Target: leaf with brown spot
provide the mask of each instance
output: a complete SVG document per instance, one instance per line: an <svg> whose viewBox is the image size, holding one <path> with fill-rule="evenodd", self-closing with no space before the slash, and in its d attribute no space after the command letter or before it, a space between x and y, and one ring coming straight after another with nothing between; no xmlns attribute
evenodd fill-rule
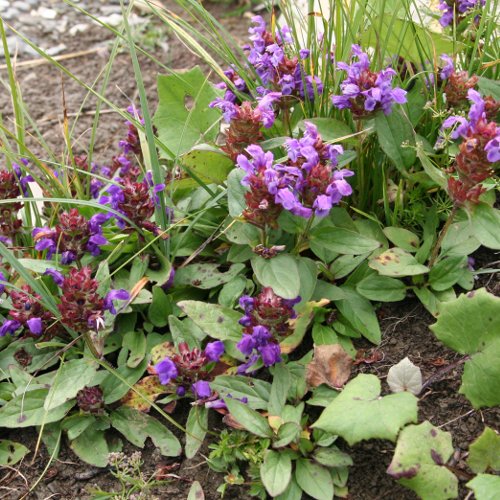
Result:
<svg viewBox="0 0 500 500"><path fill-rule="evenodd" d="M352 363L353 361L340 344L334 344L330 345L323 345L315 346L313 360L306 366L306 378L307 382L310 387L316 387L322 384L326 384L333 388L338 388L343 386L350 376Z"/></svg>
<svg viewBox="0 0 500 500"><path fill-rule="evenodd" d="M156 375L153 375L145 377L135 384L131 390L122 398L121 402L123 406L134 408L142 412L149 412L151 405L157 399L160 394L175 391L175 387L173 387L171 391L167 386L162 385ZM136 391L140 392L140 396ZM147 401L143 399L147 397Z"/></svg>
<svg viewBox="0 0 500 500"><path fill-rule="evenodd" d="M153 365L158 363L167 357L171 357L177 353L175 346L172 342L165 342L154 346L151 350L151 362Z"/></svg>

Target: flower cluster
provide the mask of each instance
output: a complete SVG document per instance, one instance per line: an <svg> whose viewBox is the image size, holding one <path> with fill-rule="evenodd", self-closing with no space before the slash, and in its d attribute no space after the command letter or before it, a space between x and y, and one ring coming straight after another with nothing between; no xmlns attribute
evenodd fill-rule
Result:
<svg viewBox="0 0 500 500"><path fill-rule="evenodd" d="M77 405L82 412L98 415L103 413L104 403L103 393L102 389L98 386L88 387L87 386L77 392L76 399Z"/></svg>
<svg viewBox="0 0 500 500"><path fill-rule="evenodd" d="M247 173L241 183L250 188L245 196L247 208L243 214L248 221L259 226L269 225L273 227L276 223L276 219L283 208L295 215L309 219L313 214L321 217L327 215L333 206L339 203L342 197L352 194L352 188L344 178L354 175L352 171L345 169L339 170L335 168L338 163L338 156L344 152L340 145L328 145L324 143L314 124L307 122L304 136L300 139L289 139L286 143L288 154L288 161L282 164L275 164L272 152L264 152L258 145L251 145L247 149L250 159L243 155L237 156L237 165Z"/></svg>
<svg viewBox="0 0 500 500"><path fill-rule="evenodd" d="M0 200L15 199L22 195L28 195L28 182L33 181L33 177L23 175L20 166L14 163L11 171L4 169L0 169ZM22 222L17 215L24 205L20 202L0 203L0 242L11 245L15 236L20 230ZM26 166L27 160L21 160Z"/></svg>
<svg viewBox="0 0 500 500"><path fill-rule="evenodd" d="M393 88L392 83L393 76L397 73L390 67L377 72L370 71L370 62L367 54L363 52L358 45L352 45L351 65L340 61L337 65L338 69L347 71L347 78L339 85L343 94L332 96L332 103L340 109L350 108L355 116L359 118L364 117L380 109L387 115L391 113L394 103L402 104L406 102L406 91L398 87Z"/></svg>
<svg viewBox="0 0 500 500"><path fill-rule="evenodd" d="M191 389L197 399L205 399L212 396L212 391L209 384L210 376L210 364L218 361L224 352L224 345L222 341L215 341L207 344L204 350L197 348L190 350L188 344L183 342L178 345L178 353L164 359L155 365L154 369L159 377L160 381L163 385L167 385L174 381L177 387L177 394L183 397L187 390Z"/></svg>
<svg viewBox="0 0 500 500"><path fill-rule="evenodd" d="M470 89L467 95L471 105L468 115L468 120L462 116L451 116L442 124L442 129L454 128L451 134L452 139L463 138L462 142L459 146L459 152L451 169L458 174L458 178L450 177L448 181L448 190L454 202L460 204L467 202L477 203L480 195L486 190L481 183L494 174L493 165L500 161L500 128L492 121L488 121L485 110L485 102L477 91Z"/></svg>
<svg viewBox="0 0 500 500"><path fill-rule="evenodd" d="M61 264L69 264L80 259L87 252L94 256L100 255L100 246L104 245L108 243L106 239L102 234L102 225L107 219L106 215L100 213L92 216L88 221L75 207L68 212L61 213L58 217L58 223L53 229L46 227L34 229L32 234L36 242L35 249L41 251L47 250L47 258L49 259L56 253L61 254Z"/></svg>
<svg viewBox="0 0 500 500"><path fill-rule="evenodd" d="M106 195L102 196L99 201L103 204L109 204L113 209L122 214L133 223L139 227L155 233L157 232L157 227L155 223L150 220L154 213L156 205L159 205L159 199L157 193L161 191L165 188L164 184L154 185L150 171L142 181L133 181L128 176L121 178L120 182L109 187ZM127 222L122 218L117 218L117 225L122 229L127 227Z"/></svg>
<svg viewBox="0 0 500 500"><path fill-rule="evenodd" d="M438 7L443 13L439 21L442 27L446 27L454 23L458 24L462 19L473 11L485 5L486 0L440 0L439 7Z"/></svg>
<svg viewBox="0 0 500 500"><path fill-rule="evenodd" d="M297 317L293 307L301 300L300 296L291 300L284 299L275 294L272 288L264 287L257 297L242 296L239 302L245 314L240 320L240 324L245 327L242 339L238 342L237 347L247 358L246 362L238 367L238 373L246 373L260 358L265 366L270 366L281 361L279 342L280 338L287 336L290 332L289 320Z"/></svg>

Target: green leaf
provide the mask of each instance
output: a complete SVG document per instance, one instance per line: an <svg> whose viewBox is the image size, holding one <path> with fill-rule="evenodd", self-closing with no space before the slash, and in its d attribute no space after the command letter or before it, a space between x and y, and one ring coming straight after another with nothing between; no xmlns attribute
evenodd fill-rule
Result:
<svg viewBox="0 0 500 500"><path fill-rule="evenodd" d="M432 288L437 291L447 290L458 282L462 276L467 265L467 256L450 256L444 258L436 263L431 269L429 276L429 282Z"/></svg>
<svg viewBox="0 0 500 500"><path fill-rule="evenodd" d="M273 375L268 410L270 415L278 416L281 415L282 410L286 403L287 396L290 385L290 376L287 368L284 363L279 363L274 366Z"/></svg>
<svg viewBox="0 0 500 500"><path fill-rule="evenodd" d="M48 268L52 268L62 272L63 268L59 265L53 261L42 259L44 260L25 258L21 258L17 260L23 267L38 274L43 274Z"/></svg>
<svg viewBox="0 0 500 500"><path fill-rule="evenodd" d="M317 281L318 268L313 260L303 257L299 257L297 260L297 264L299 276L300 284L299 294L301 298L301 302L306 302L310 300L314 293Z"/></svg>
<svg viewBox="0 0 500 500"><path fill-rule="evenodd" d="M227 180L227 187L228 205L229 215L232 217L239 217L245 209L246 207L245 195L247 191L247 188L241 184L241 181L246 174L244 170L240 168L236 168L229 173Z"/></svg>
<svg viewBox="0 0 500 500"><path fill-rule="evenodd" d="M282 448L289 445L292 442L296 442L300 435L302 431L302 427L298 424L294 422L286 422L280 426L277 433L277 438L274 440L272 445L274 449Z"/></svg>
<svg viewBox="0 0 500 500"><path fill-rule="evenodd" d="M218 300L219 304L223 306L229 307L233 307L237 303L239 299L244 293L247 286L247 279L243 276L238 276L223 286L219 293Z"/></svg>
<svg viewBox="0 0 500 500"><path fill-rule="evenodd" d="M209 290L229 282L234 278L245 268L245 264L233 264L227 271L223 272L219 271L217 264L203 263L199 263L186 266L176 271L174 286L191 286L202 289Z"/></svg>
<svg viewBox="0 0 500 500"><path fill-rule="evenodd" d="M210 384L213 390L217 392L223 398L230 394L234 398L238 399L247 398L249 407L256 409L267 409L270 397L271 383L257 379L253 379L250 385L248 377L236 375L231 376L227 375L219 375Z"/></svg>
<svg viewBox="0 0 500 500"><path fill-rule="evenodd" d="M126 347L130 352L129 357L127 361L127 366L131 368L135 368L141 363L144 358L146 354L147 342L146 337L142 331L138 330L139 331L135 331L127 332L123 337L123 347Z"/></svg>
<svg viewBox="0 0 500 500"><path fill-rule="evenodd" d="M338 309L359 332L366 338L375 344L379 344L381 340L381 333L378 319L370 302L365 298L361 296L353 289L345 285L341 287L346 299L334 301Z"/></svg>
<svg viewBox="0 0 500 500"><path fill-rule="evenodd" d="M430 327L438 339L452 349L462 354L468 354L472 357L465 364L461 387L459 392L465 395L476 409L484 406L495 406L500 404L500 393L498 389L500 378L500 366L497 361L500 356L500 338L497 334L500 330L500 298L488 293L484 288L462 295L453 301L441 303L438 321Z"/></svg>
<svg viewBox="0 0 500 500"><path fill-rule="evenodd" d="M402 249L411 253L417 251L420 245L420 241L417 235L410 231L406 229L398 227L387 227L383 229L383 232L388 239L396 246L402 248Z"/></svg>
<svg viewBox="0 0 500 500"><path fill-rule="evenodd" d="M94 416L86 414L74 414L62 420L61 426L62 430L67 431L68 439L71 441L78 437L81 434L91 425L95 422L96 418Z"/></svg>
<svg viewBox="0 0 500 500"><path fill-rule="evenodd" d="M411 394L406 392L380 397L381 385L379 379L375 375L360 374L346 385L344 389L322 413L312 427L319 428L342 437L351 445L363 440L375 438L390 440L394 442L401 427L408 423L417 421L417 398Z"/></svg>
<svg viewBox="0 0 500 500"><path fill-rule="evenodd" d="M163 327L167 325L169 315L172 311L172 305L170 299L160 286L154 286L152 289L152 300L148 310L148 319L154 326Z"/></svg>
<svg viewBox="0 0 500 500"><path fill-rule="evenodd" d="M205 496L202 488L201 485L198 481L194 481L192 484L188 494L187 500L205 500Z"/></svg>
<svg viewBox="0 0 500 500"><path fill-rule="evenodd" d="M469 447L469 455L467 459L467 463L474 473L483 473L490 468L495 471L500 471L500 437L493 429L486 427L483 432Z"/></svg>
<svg viewBox="0 0 500 500"><path fill-rule="evenodd" d="M407 391L417 396L422 391L422 374L420 369L410 361L408 357L406 357L395 365L390 368L387 377L387 382L390 388L393 393Z"/></svg>
<svg viewBox="0 0 500 500"><path fill-rule="evenodd" d="M343 452L335 446L333 446L326 448L317 448L314 452L312 456L313 459L320 464L330 468L337 467L351 466L353 463L352 459L347 453Z"/></svg>
<svg viewBox="0 0 500 500"><path fill-rule="evenodd" d="M233 418L249 432L263 438L267 438L272 436L272 431L265 417L256 411L247 406L248 405L227 396L224 401Z"/></svg>
<svg viewBox="0 0 500 500"><path fill-rule="evenodd" d="M312 329L312 335L313 341L315 345L329 345L338 343L338 337L335 331L332 327L315 323Z"/></svg>
<svg viewBox="0 0 500 500"><path fill-rule="evenodd" d="M393 459L387 471L393 478L398 479L400 483L416 492L419 497L431 500L444 500L458 497L458 478L444 466L454 451L452 443L451 434L443 431L426 421L419 425L409 425L401 431L397 444Z"/></svg>
<svg viewBox="0 0 500 500"><path fill-rule="evenodd" d="M265 259L259 256L253 257L251 261L253 271L261 285L265 287L271 287L276 294L285 299L294 299L299 295L301 282L300 282L299 271L296 260L291 255L285 254L280 254L270 259Z"/></svg>
<svg viewBox="0 0 500 500"><path fill-rule="evenodd" d="M97 467L106 467L108 464L108 456L110 452L104 431L97 428L95 422L76 438L70 442L70 446L73 452L83 461Z"/></svg>
<svg viewBox="0 0 500 500"><path fill-rule="evenodd" d="M466 484L466 486L474 491L475 496L476 500L498 500L498 493L500 490L500 476L488 474L478 474L477 476Z"/></svg>
<svg viewBox="0 0 500 500"><path fill-rule="evenodd" d="M402 281L385 276L381 276L376 274L371 274L356 284L356 291L365 298L373 301L388 302L395 302L403 300L406 296L406 286Z"/></svg>
<svg viewBox="0 0 500 500"><path fill-rule="evenodd" d="M293 477L292 478L286 490L282 494L277 497L276 496L276 500L302 500L302 491Z"/></svg>
<svg viewBox="0 0 500 500"><path fill-rule="evenodd" d="M114 403L123 397L129 390L141 377L143 375L148 363L146 359L143 359L137 367L131 368L125 365L119 366L116 371L127 383L123 382L113 373L109 373L103 380L101 384L101 388L103 391L104 403L109 404Z"/></svg>
<svg viewBox="0 0 500 500"><path fill-rule="evenodd" d="M468 220L451 224L442 242L441 249L441 255L455 256L468 256L479 248L482 245L474 235L474 231L472 226Z"/></svg>
<svg viewBox="0 0 500 500"><path fill-rule="evenodd" d="M13 441L4 439L0 439L0 466L12 466L18 462L26 455L31 451L28 448L21 444Z"/></svg>
<svg viewBox="0 0 500 500"><path fill-rule="evenodd" d="M180 321L177 317L170 315L168 319L169 328L171 333L173 342L177 347L181 342L186 342L191 350L195 348L200 348L200 343L207 335L189 318Z"/></svg>
<svg viewBox="0 0 500 500"><path fill-rule="evenodd" d="M125 436L133 445L143 448L146 440L149 437L160 450L162 455L173 457L178 456L182 450L180 443L173 433L155 418L134 409L125 407L121 407L111 413L111 422L112 426Z"/></svg>
<svg viewBox="0 0 500 500"><path fill-rule="evenodd" d="M368 257L369 253L359 255L355 256L349 255L343 255L334 260L330 266L330 270L336 280L346 277L349 274L357 267Z"/></svg>
<svg viewBox="0 0 500 500"><path fill-rule="evenodd" d="M417 275L429 272L429 267L419 264L415 257L400 248L394 247L386 251L369 261L369 267L378 271L382 276L401 277Z"/></svg>
<svg viewBox="0 0 500 500"><path fill-rule="evenodd" d="M309 118L298 123L299 129L303 131L306 129L306 122L316 125L319 134L325 142L335 141L340 138L352 135L353 133L352 129L345 123L332 118L325 118L322 117L318 118Z"/></svg>
<svg viewBox="0 0 500 500"><path fill-rule="evenodd" d="M46 389L39 389L18 395L4 405L0 410L0 421L2 427L13 428L17 428L41 425L61 420L74 405L74 401L68 401L48 411L43 407L49 391Z"/></svg>
<svg viewBox="0 0 500 500"><path fill-rule="evenodd" d="M411 124L407 117L399 108L395 107L389 115L385 115L381 110L375 115L375 126L380 146L391 160L398 170L404 171L411 167L415 161L416 157L415 147L415 133Z"/></svg>
<svg viewBox="0 0 500 500"><path fill-rule="evenodd" d="M206 434L208 429L208 409L204 406L194 406L190 409L186 425L186 437L185 452L186 458L190 459L194 457L203 443Z"/></svg>
<svg viewBox="0 0 500 500"><path fill-rule="evenodd" d="M260 468L260 476L263 484L270 496L275 497L283 493L289 485L292 474L292 464L290 456L286 453L267 450Z"/></svg>
<svg viewBox="0 0 500 500"><path fill-rule="evenodd" d="M313 498L319 500L324 500L333 499L334 493L334 488L331 476L328 470L306 458L299 458L296 462L295 478L298 484L302 489L306 493Z"/></svg>
<svg viewBox="0 0 500 500"><path fill-rule="evenodd" d="M183 166L188 168L188 172L193 172L199 179L208 184L221 184L226 181L228 174L234 167L234 162L219 149L218 149L205 144L196 146L180 158L180 162Z"/></svg>
<svg viewBox="0 0 500 500"><path fill-rule="evenodd" d="M189 71L160 75L157 83L159 104L154 119L160 141L176 156L188 152L195 144L214 141L219 131L215 125L220 118L220 112L208 106L220 93L209 82L199 67L195 67Z"/></svg>
<svg viewBox="0 0 500 500"><path fill-rule="evenodd" d="M447 184L447 178L443 171L434 165L430 159L424 148L424 143L420 140L421 141L417 141L416 153L423 166L424 170L433 182L439 186L444 189Z"/></svg>
<svg viewBox="0 0 500 500"><path fill-rule="evenodd" d="M242 327L238 322L242 315L230 308L214 304L197 301L180 301L177 305L196 325L208 335L213 338L221 340L227 340L240 341L242 334Z"/></svg>
<svg viewBox="0 0 500 500"><path fill-rule="evenodd" d="M474 235L481 244L491 249L500 250L500 210L494 208L484 203L482 203L475 206L471 216L472 231Z"/></svg>
<svg viewBox="0 0 500 500"><path fill-rule="evenodd" d="M363 254L374 250L380 247L380 242L371 238L362 235L356 231L341 227L332 226L328 227L317 227L312 230L310 236L310 240L311 244L325 248L330 251L342 254L355 255Z"/></svg>
<svg viewBox="0 0 500 500"><path fill-rule="evenodd" d="M478 86L483 96L493 96L496 100L500 100L500 85L498 80L493 80L483 77L479 77L478 82Z"/></svg>

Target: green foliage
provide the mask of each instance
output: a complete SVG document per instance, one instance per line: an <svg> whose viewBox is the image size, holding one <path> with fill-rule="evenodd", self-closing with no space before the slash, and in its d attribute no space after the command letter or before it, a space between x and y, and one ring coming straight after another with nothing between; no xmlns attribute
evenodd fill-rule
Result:
<svg viewBox="0 0 500 500"><path fill-rule="evenodd" d="M0 465L5 466L13 466L25 457L30 451L27 447L19 443L10 440L2 439L0 441Z"/></svg>
<svg viewBox="0 0 500 500"><path fill-rule="evenodd" d="M479 474L465 485L469 488L474 491L475 497L478 500L494 500L498 496L498 492L500 487L500 477L496 475L486 474Z"/></svg>
<svg viewBox="0 0 500 500"><path fill-rule="evenodd" d="M474 473L481 473L485 472L490 468L495 471L500 471L500 437L493 429L486 427L481 435L470 445L467 463Z"/></svg>

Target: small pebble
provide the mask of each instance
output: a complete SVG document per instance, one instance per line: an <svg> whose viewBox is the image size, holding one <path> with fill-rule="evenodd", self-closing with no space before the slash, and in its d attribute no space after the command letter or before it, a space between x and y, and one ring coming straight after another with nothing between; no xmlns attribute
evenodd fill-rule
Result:
<svg viewBox="0 0 500 500"><path fill-rule="evenodd" d="M65 50L66 50L67 46L63 43L62 43L58 45L50 48L46 50L46 53L51 56L54 56L59 54Z"/></svg>
<svg viewBox="0 0 500 500"><path fill-rule="evenodd" d="M29 3L24 1L19 0L19 1L12 2L14 3L11 5L19 11L25 12L29 12L31 9L31 7Z"/></svg>
<svg viewBox="0 0 500 500"><path fill-rule="evenodd" d="M58 14L56 10L48 8L42 6L38 8L37 13L38 15L44 19L52 20L56 18Z"/></svg>
<svg viewBox="0 0 500 500"><path fill-rule="evenodd" d="M68 32L70 36L74 36L78 34L83 33L88 30L90 26L89 24L80 23L74 25L70 28Z"/></svg>

